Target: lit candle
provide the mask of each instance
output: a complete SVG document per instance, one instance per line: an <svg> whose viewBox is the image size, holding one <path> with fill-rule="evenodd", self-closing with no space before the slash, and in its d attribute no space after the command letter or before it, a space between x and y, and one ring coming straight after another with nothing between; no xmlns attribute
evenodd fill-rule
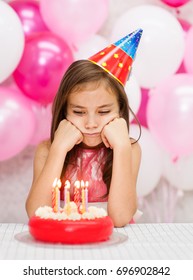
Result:
<svg viewBox="0 0 193 280"><path fill-rule="evenodd" d="M88 188L89 184L87 180L85 183L85 209L87 212L88 208Z"/></svg>
<svg viewBox="0 0 193 280"><path fill-rule="evenodd" d="M75 185L74 192L74 201L79 209L80 201L80 181L75 181L74 187Z"/></svg>
<svg viewBox="0 0 193 280"><path fill-rule="evenodd" d="M54 202L56 201L56 197L55 188L57 184L57 180L58 180L56 177L52 185L52 207L54 210L55 206L56 203Z"/></svg>
<svg viewBox="0 0 193 280"><path fill-rule="evenodd" d="M58 202L57 201L58 207L58 212L60 209L60 189L62 184L60 179L58 179L57 184L57 194L58 194L57 198Z"/></svg>
<svg viewBox="0 0 193 280"><path fill-rule="evenodd" d="M64 206L68 204L67 203L69 199L70 194L69 190L70 188L70 184L69 180L66 180L65 182L64 191L65 189L64 196Z"/></svg>
<svg viewBox="0 0 193 280"><path fill-rule="evenodd" d="M66 180L65 185L65 205L63 206L66 206L67 215L70 215L71 210L70 207L70 184L69 180Z"/></svg>
<svg viewBox="0 0 193 280"><path fill-rule="evenodd" d="M85 211L85 195L84 182L85 181L81 180L81 193L82 205L82 209L81 210L83 214Z"/></svg>
<svg viewBox="0 0 193 280"><path fill-rule="evenodd" d="M60 195L61 181L56 178L53 183L52 194L52 207L54 212L58 212L60 208Z"/></svg>
<svg viewBox="0 0 193 280"><path fill-rule="evenodd" d="M66 208L67 212L67 215L70 215L71 211L70 202L70 193L68 190L67 197L67 210Z"/></svg>

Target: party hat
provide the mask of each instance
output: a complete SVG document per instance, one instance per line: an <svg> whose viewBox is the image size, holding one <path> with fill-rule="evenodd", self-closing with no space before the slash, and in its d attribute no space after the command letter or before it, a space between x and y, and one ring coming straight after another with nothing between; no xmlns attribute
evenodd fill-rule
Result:
<svg viewBox="0 0 193 280"><path fill-rule="evenodd" d="M113 44L110 45L89 58L87 59L90 61L100 66L101 67L119 81L123 86L126 84L129 74L130 73L132 64L135 57L136 53L140 40L143 31L142 29L138 29L119 40Z"/></svg>

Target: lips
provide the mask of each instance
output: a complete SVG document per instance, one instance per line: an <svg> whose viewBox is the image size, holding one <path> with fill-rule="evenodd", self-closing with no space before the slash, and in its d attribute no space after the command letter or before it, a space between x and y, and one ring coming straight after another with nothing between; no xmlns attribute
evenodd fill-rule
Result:
<svg viewBox="0 0 193 280"><path fill-rule="evenodd" d="M100 133L84 133L84 136L89 137L96 137L100 136Z"/></svg>

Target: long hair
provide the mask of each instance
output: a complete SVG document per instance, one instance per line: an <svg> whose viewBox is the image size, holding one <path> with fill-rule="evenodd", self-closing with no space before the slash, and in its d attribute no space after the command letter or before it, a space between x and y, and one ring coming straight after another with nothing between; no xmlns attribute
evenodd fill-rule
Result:
<svg viewBox="0 0 193 280"><path fill-rule="evenodd" d="M51 139L51 144L53 141L55 132L57 129L60 122L64 119L66 119L67 109L67 103L69 95L73 92L77 92L85 88L88 84L88 83L96 87L103 83L108 91L112 92L117 98L119 106L119 113L121 117L125 119L128 129L129 134L129 109L136 119L139 125L141 135L141 128L139 123L134 113L130 108L128 103L128 99L123 86L111 75L99 66L93 63L88 60L79 60L72 63L67 70L62 79L57 93L53 103L52 112L53 118L52 116L51 133L50 137ZM107 149L103 171L103 180L107 187L107 196L109 191L112 173L112 165L113 153L111 149ZM67 167L71 160L76 154L79 145L75 145L72 150L67 153L66 158L64 164L62 175L64 175Z"/></svg>

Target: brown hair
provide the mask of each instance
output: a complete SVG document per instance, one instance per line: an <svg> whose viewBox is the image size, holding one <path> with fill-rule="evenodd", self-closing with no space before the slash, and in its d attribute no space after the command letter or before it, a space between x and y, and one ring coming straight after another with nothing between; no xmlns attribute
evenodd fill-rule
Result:
<svg viewBox="0 0 193 280"><path fill-rule="evenodd" d="M128 133L129 131L129 110L131 111L138 123L140 128L140 134L138 138L134 143L140 138L141 132L141 128L139 123L135 115L129 106L127 96L125 92L124 88L114 77L99 66L93 63L88 60L79 60L72 63L64 75L59 87L57 94L53 103L52 112L53 115L51 129L51 142L53 142L54 134L57 129L60 122L64 119L66 119L67 107L67 103L70 93L77 91L77 92L83 88L85 88L88 83L93 83L93 86L98 86L102 81L107 89L109 91L113 92L117 96L117 100L119 105L120 112L120 116L125 119L128 127ZM112 160L113 154L111 149L107 149L105 160L105 164L103 170L103 179L107 187L107 195L109 191L112 173ZM65 173L65 171L70 161L76 153L78 147L77 145L70 151L69 151L66 157L62 174L63 176Z"/></svg>

